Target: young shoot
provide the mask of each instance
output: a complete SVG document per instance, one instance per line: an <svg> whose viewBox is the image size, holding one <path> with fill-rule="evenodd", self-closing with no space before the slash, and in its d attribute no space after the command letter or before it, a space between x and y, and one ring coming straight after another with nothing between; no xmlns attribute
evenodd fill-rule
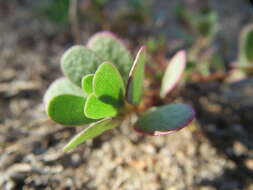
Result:
<svg viewBox="0 0 253 190"><path fill-rule="evenodd" d="M78 134L64 147L64 151L69 151L85 141L93 138L113 128L120 126L125 115L133 112L133 108L139 106L142 100L143 94L143 86L145 71L145 65L147 61L147 57L145 47L140 48L134 60L129 51L124 45L122 41L109 32L101 32L96 34L91 38L86 46L76 46L72 47L66 51L61 60L61 67L65 77L57 80L51 84L44 96L44 101L46 105L46 111L49 117L54 121L63 125L79 126L88 124L90 125ZM153 107L142 113L138 113L139 118L133 127L136 131L144 135L159 136L175 132L187 126L195 117L195 113L191 106L181 103L174 103L157 107ZM161 85L160 98L165 98L178 83L185 67L186 59L186 55L185 51L181 50L172 58L165 72Z"/></svg>

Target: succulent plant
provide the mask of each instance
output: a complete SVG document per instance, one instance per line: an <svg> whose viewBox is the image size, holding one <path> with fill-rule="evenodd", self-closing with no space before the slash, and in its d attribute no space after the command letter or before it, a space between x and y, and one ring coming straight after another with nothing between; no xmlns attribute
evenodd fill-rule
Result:
<svg viewBox="0 0 253 190"><path fill-rule="evenodd" d="M65 151L70 151L78 145L89 139L96 137L104 132L120 125L126 115L136 111L142 100L143 92L143 85L147 55L144 47L140 48L134 61L130 53L121 41L112 34L107 32L101 32L92 36L87 46L75 46L66 51L62 58L61 62L62 70L66 77L59 79L52 83L46 92L44 98L47 113L52 120L63 125L71 125L71 126L91 124L71 140L64 148ZM143 113L137 111L138 119L133 128L138 132L147 135L157 136L164 135L174 132L188 125L195 117L195 113L191 106L180 103L174 103L157 107L153 107ZM177 84L184 70L186 61L186 53L182 50L177 53L171 60L166 70L162 81L161 88L160 97L165 98Z"/></svg>

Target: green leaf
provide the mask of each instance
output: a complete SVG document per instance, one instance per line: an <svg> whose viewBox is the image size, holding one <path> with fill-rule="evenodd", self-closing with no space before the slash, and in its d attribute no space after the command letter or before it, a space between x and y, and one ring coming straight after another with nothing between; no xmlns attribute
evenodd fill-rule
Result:
<svg viewBox="0 0 253 190"><path fill-rule="evenodd" d="M168 94L170 92L176 87L176 85L179 81L184 71L186 63L186 52L183 50L181 50L172 58L168 66L167 67L164 75L162 81L160 95L161 98L165 98Z"/></svg>
<svg viewBox="0 0 253 190"><path fill-rule="evenodd" d="M141 100L141 99L143 92L143 85L145 68L146 56L145 47L141 47L137 54L136 58L130 72L128 81L127 86L126 98L129 103L131 104L138 105Z"/></svg>
<svg viewBox="0 0 253 190"><path fill-rule="evenodd" d="M61 124L64 125L81 125L97 121L86 117L85 116L83 112L83 108L85 104L86 100L84 97L77 96L73 95L65 94L64 95L60 95L56 96L49 101L47 108L47 112L50 118L56 122Z"/></svg>
<svg viewBox="0 0 253 190"><path fill-rule="evenodd" d="M61 78L56 80L49 86L49 87L46 92L44 96L44 103L47 105L50 100L51 99L56 96L64 94L68 94L73 95L84 97L86 96L84 92L78 87L71 82L66 78Z"/></svg>
<svg viewBox="0 0 253 190"><path fill-rule="evenodd" d="M89 95L87 102L85 105L84 114L88 117L96 119L115 116L118 114L119 110L123 105L124 101L123 96L125 92L124 84L120 74L116 67L113 64L109 63L104 63L99 66L99 67L96 72L93 79L93 94Z"/></svg>
<svg viewBox="0 0 253 190"><path fill-rule="evenodd" d="M253 65L253 25L248 25L242 30L240 38L240 45L239 62L240 66L243 67L251 66L252 63Z"/></svg>
<svg viewBox="0 0 253 190"><path fill-rule="evenodd" d="M78 87L71 82L66 78L60 78L53 82L50 86L46 92L44 96L44 101L46 105L46 109L47 113L51 119L58 123L65 125L81 125L93 122L96 120L86 118L83 112L83 108L86 100L85 97L86 96L82 89Z"/></svg>
<svg viewBox="0 0 253 190"><path fill-rule="evenodd" d="M64 74L74 83L78 86L81 86L81 81L83 76L87 74L93 73L95 72L97 68L102 62L91 50L85 47L78 45L76 45L67 50L64 54L61 60L61 67L63 71Z"/></svg>
<svg viewBox="0 0 253 190"><path fill-rule="evenodd" d="M133 61L131 55L129 51L125 46L122 41L118 39L115 35L109 32L100 32L92 36L87 45L89 49L91 49L105 61L109 61L116 65L124 79L126 81Z"/></svg>
<svg viewBox="0 0 253 190"><path fill-rule="evenodd" d="M90 94L93 92L93 84L92 84L93 82L94 74L87 74L89 75L85 75L82 79L82 89L83 89L85 93Z"/></svg>
<svg viewBox="0 0 253 190"><path fill-rule="evenodd" d="M118 113L118 107L116 107L112 104L115 102L110 103L111 100L109 98L107 102L104 100L102 100L97 97L93 94L92 94L88 96L87 101L84 108L84 112L86 117L94 119L100 119L108 117L113 117L117 115Z"/></svg>
<svg viewBox="0 0 253 190"><path fill-rule="evenodd" d="M112 103L116 106L121 106L123 102L123 97L125 93L125 89L123 80L119 72L115 66L111 63L106 62L106 63L101 64L97 70L94 76L93 83L93 89L96 96L103 99L104 98L106 103L106 99L111 99L111 102L108 103Z"/></svg>
<svg viewBox="0 0 253 190"><path fill-rule="evenodd" d="M195 113L193 109L189 106L184 104L176 103L178 104L172 104L161 106L162 107L153 108L148 111L142 116L139 119L135 125L135 130L143 134L157 136L165 135L171 133L175 132L181 129L189 124L195 117Z"/></svg>
<svg viewBox="0 0 253 190"><path fill-rule="evenodd" d="M106 119L102 120L90 125L90 126L82 131L77 135L64 147L64 151L66 152L70 151L80 144L101 134L108 130L109 130L116 127L120 125L120 121L115 119L109 118L110 119Z"/></svg>

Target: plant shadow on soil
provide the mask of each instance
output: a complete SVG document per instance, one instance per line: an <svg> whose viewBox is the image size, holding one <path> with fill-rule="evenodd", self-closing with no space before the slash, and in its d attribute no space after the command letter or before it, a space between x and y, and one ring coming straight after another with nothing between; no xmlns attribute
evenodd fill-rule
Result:
<svg viewBox="0 0 253 190"><path fill-rule="evenodd" d="M252 157L249 153L253 148L253 141L252 137L253 131L252 127L253 123L252 115L250 116L253 110L253 105L251 102L245 103L249 97L246 95L247 88L252 88L253 78L226 86L229 90L228 93L233 93L237 92L241 95L234 99L233 98L234 104L231 100L224 98L224 86L214 82L209 83L197 84L188 85L188 86L182 94L185 94L185 99L191 99L192 102L197 113L197 117L202 126L204 126L201 130L208 139L210 144L215 147L217 151L227 159L233 162L234 166L233 168L224 168L223 174L213 179L204 179L197 184L197 186L210 186L219 189L228 189L230 190L243 189L248 185L253 183L253 172L252 165L247 167L247 162L249 159L252 163ZM233 182L232 183L223 185L227 181ZM244 101L239 99L243 97Z"/></svg>

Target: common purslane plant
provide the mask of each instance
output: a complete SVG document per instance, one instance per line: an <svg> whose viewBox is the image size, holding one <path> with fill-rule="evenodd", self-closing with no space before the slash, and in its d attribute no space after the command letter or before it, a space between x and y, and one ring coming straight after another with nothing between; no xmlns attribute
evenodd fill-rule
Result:
<svg viewBox="0 0 253 190"><path fill-rule="evenodd" d="M133 112L137 112L138 118L133 128L138 132L147 135L159 136L175 132L189 124L195 118L195 112L190 106L180 103L175 103L152 108L142 113L136 111L142 100L146 59L147 59L145 47L140 48L134 60L122 41L109 32L100 32L91 37L86 46L74 46L66 51L61 60L61 67L65 77L57 80L52 83L45 94L44 99L46 106L46 112L52 120L63 125L75 126L89 124L90 125L73 138L64 148L64 151L70 151L78 145L87 140L95 137L110 129L120 126L126 115L130 115ZM161 98L165 98L168 94L177 84L184 70L186 61L186 56L184 51L179 51L171 60L166 70L162 80L160 95Z"/></svg>

